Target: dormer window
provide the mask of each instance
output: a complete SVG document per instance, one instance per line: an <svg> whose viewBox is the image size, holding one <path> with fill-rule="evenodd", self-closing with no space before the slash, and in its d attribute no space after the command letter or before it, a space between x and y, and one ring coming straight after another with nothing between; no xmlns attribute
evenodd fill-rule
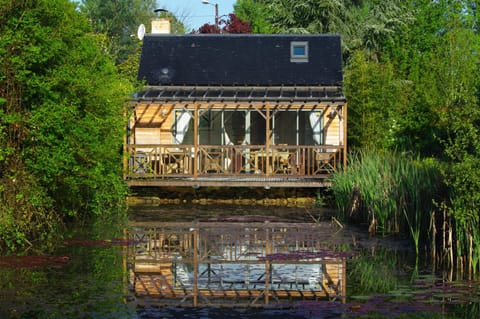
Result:
<svg viewBox="0 0 480 319"><path fill-rule="evenodd" d="M290 61L296 63L307 63L308 61L308 42L306 41L292 41L291 43L291 47L290 54L291 52L291 57Z"/></svg>

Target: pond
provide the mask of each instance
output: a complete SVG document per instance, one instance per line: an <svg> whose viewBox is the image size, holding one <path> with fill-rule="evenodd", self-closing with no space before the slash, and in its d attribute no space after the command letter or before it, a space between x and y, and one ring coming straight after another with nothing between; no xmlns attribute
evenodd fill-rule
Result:
<svg viewBox="0 0 480 319"><path fill-rule="evenodd" d="M129 225L98 225L72 233L56 251L46 256L20 256L0 257L0 318L266 318L470 318L478 318L480 314L480 290L478 281L446 280L451 275L435 271L425 255L417 260L410 242L397 238L370 238L364 227L343 226L320 208L287 208L258 206L162 205L131 207Z"/></svg>

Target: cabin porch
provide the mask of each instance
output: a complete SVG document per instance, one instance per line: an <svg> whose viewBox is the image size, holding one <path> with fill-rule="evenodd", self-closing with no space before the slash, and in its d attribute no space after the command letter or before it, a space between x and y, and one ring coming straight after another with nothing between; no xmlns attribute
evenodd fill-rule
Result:
<svg viewBox="0 0 480 319"><path fill-rule="evenodd" d="M125 149L128 156L125 161L125 178L130 186L167 186L205 187L212 186L239 187L324 187L329 185L329 179L334 171L346 165L346 103L340 87L240 87L232 88L155 86L147 89L136 98L129 126L129 134Z"/></svg>

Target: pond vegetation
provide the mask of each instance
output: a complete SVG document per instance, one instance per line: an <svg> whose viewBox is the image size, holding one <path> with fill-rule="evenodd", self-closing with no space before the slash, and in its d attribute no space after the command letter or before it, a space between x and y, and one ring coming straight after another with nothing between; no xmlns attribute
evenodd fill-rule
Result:
<svg viewBox="0 0 480 319"><path fill-rule="evenodd" d="M449 270L452 280L454 272L460 279L464 276L470 279L479 271L477 239L476 223L474 219L466 223L462 214L456 214L447 207L448 195L447 186L442 176L442 164L431 158L423 159L399 152L388 152L372 149L366 149L352 154L346 171L335 173L332 183L334 195L341 220L352 223L367 224L370 235L391 236L408 236L414 244L417 258L420 254L420 250L430 256L434 265Z"/></svg>

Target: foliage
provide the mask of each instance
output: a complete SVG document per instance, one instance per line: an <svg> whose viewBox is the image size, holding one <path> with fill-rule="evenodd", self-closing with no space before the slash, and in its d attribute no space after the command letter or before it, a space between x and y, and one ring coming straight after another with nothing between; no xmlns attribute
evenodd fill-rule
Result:
<svg viewBox="0 0 480 319"><path fill-rule="evenodd" d="M1 19L0 64L5 72L0 79L1 112L0 131L1 166L0 208L2 227L0 231L0 246L12 248L58 234L55 230L66 216L85 216L92 212L97 215L106 213L108 209L122 207L125 191L121 176L124 104L132 87L119 77L112 61L102 50L102 38L91 33L86 19L76 10L74 5L67 0L41 1L22 1L2 0Z"/></svg>
<svg viewBox="0 0 480 319"><path fill-rule="evenodd" d="M210 34L219 34L221 31L221 29L215 25L209 24L207 23L203 25L195 32L193 33Z"/></svg>
<svg viewBox="0 0 480 319"><path fill-rule="evenodd" d="M79 6L80 12L86 16L92 25L93 29L95 33L105 35L105 50L114 57L116 63L121 63L125 61L129 55L134 54L136 50L136 34L138 26L142 23L149 22L154 16L154 11L156 4L156 0L82 0Z"/></svg>
<svg viewBox="0 0 480 319"><path fill-rule="evenodd" d="M38 247L45 248L54 237L61 225L61 220L59 214L52 210L52 200L47 196L47 192L35 179L32 175L25 171L19 162L14 171L0 179L1 184L4 189L0 191L1 196L0 209L0 251L6 249L10 251L14 251L23 246L30 246L34 245Z"/></svg>
<svg viewBox="0 0 480 319"><path fill-rule="evenodd" d="M441 160L442 175L449 192L442 199L449 212L455 226L455 249L458 256L463 256L478 267L479 256L474 253L480 242L478 222L479 218L478 197L480 182L478 161L480 144L478 144L479 128L478 91L479 86L478 57L478 49L479 45L477 7L470 1L409 1L404 3L416 19L407 21L406 27L392 36L390 40L383 43L383 57L392 63L396 71L395 77L409 83L410 90L406 90L407 102L395 109L396 147L412 151L423 156L434 156ZM356 121L350 117L351 122Z"/></svg>
<svg viewBox="0 0 480 319"><path fill-rule="evenodd" d="M252 30L249 22L247 22L243 21L234 14L230 13L232 14L229 14L229 18L225 21L225 25L223 28L223 32L226 33L252 33Z"/></svg>
<svg viewBox="0 0 480 319"><path fill-rule="evenodd" d="M273 27L269 21L269 14L267 5L264 1L252 0L238 0L234 5L234 9L235 15L244 21L248 21L250 24L252 29L252 33L261 34L268 34L273 33Z"/></svg>
<svg viewBox="0 0 480 319"><path fill-rule="evenodd" d="M478 102L478 89L480 85L480 78L478 70L478 52L480 41L477 31L473 29L477 22L464 14L465 7L456 6L448 7L445 33L441 40L445 50L436 52L435 56L440 63L437 64L437 75L442 92L444 109L440 116L440 124L446 128L446 137L443 141L445 148L445 154L448 159L443 172L446 183L449 189L450 196L449 200L450 214L454 217L456 230L458 256L469 256L469 261L478 266L480 242L480 142L480 112ZM475 266L474 271L479 271Z"/></svg>
<svg viewBox="0 0 480 319"><path fill-rule="evenodd" d="M398 126L398 118L401 114L400 110L406 107L411 99L411 83L395 79L393 64L387 61L380 63L368 59L363 51L357 51L352 57L345 70L344 88L348 103L349 119L348 126L349 130L348 143L352 148L373 147L379 147L390 148L398 146L397 136Z"/></svg>
<svg viewBox="0 0 480 319"><path fill-rule="evenodd" d="M478 220L479 185L478 144L479 129L478 92L478 40L476 12L469 1L412 1L407 3L415 19L407 21L406 27L392 36L392 40L383 42L383 58L394 66L396 71L393 79L397 78L408 85L401 95L396 95L396 101L401 97L406 101L392 107L375 100L374 105L386 106L391 110L388 119L395 123L393 146L427 156L433 155L442 160L442 173L444 182L448 188L448 194L442 197L449 209L455 228L455 250L457 255L466 257L475 269L478 265L479 256L475 253L480 242ZM357 86L357 91L348 95L354 97L350 109L351 139L352 145L361 145L362 139L356 140L352 139L365 132L356 128L362 121L356 110L367 112L369 108L364 109L365 103L358 103L357 97L363 97ZM369 74L376 68L372 65L362 73ZM346 88L351 81L348 77L351 70L347 70ZM362 63L352 60L352 65L361 67ZM361 84L361 76L351 78ZM368 88L376 86L368 84Z"/></svg>
<svg viewBox="0 0 480 319"><path fill-rule="evenodd" d="M309 0L305 1L285 0L239 0L234 7L235 13L244 20L251 22L253 33L339 33L342 37L342 47L346 62L351 54L357 50L365 50L379 57L382 52L382 45L390 41L396 33L404 29L408 22L414 17L404 4L404 0Z"/></svg>

